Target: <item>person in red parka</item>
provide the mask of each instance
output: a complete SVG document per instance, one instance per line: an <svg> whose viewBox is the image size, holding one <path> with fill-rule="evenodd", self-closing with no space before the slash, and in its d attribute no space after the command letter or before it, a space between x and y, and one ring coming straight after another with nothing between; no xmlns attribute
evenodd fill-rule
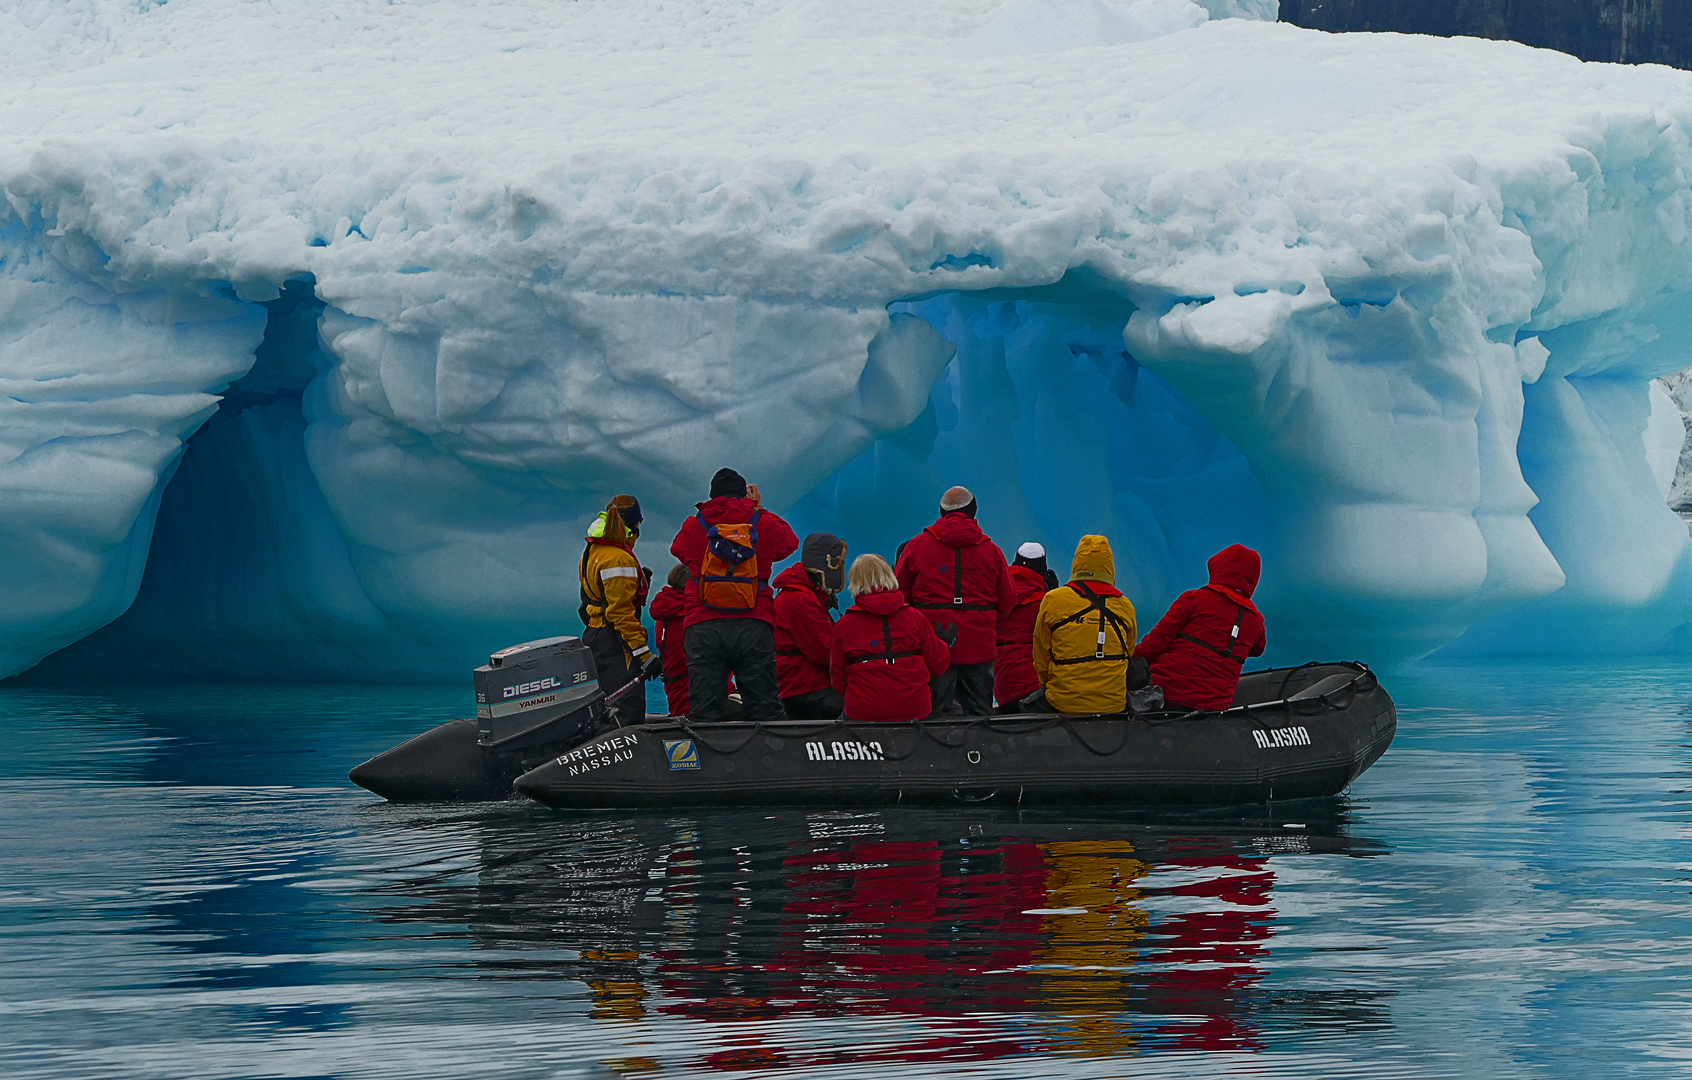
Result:
<svg viewBox="0 0 1692 1080"><path fill-rule="evenodd" d="M798 539L786 521L762 507L757 488L732 469L722 468L712 478L709 501L697 504L697 514L686 519L671 546L671 553L689 569L684 629L689 675L689 717L713 722L723 716L731 672L740 693L745 714L755 721L772 721L784 719L776 672L774 634L774 597L769 582L776 564L798 549ZM744 537L750 546L733 564L712 547L711 533L726 530ZM701 590L708 586L717 599L711 603ZM756 573L752 573L747 553L755 555ZM733 551L733 542L722 550Z"/></svg>
<svg viewBox="0 0 1692 1080"><path fill-rule="evenodd" d="M844 718L855 721L910 721L929 716L931 709L930 682L946 670L951 660L946 644L937 637L928 619L906 603L892 569L878 555L861 555L852 565L849 585L855 600L835 624L830 648L831 685L844 695Z"/></svg>
<svg viewBox="0 0 1692 1080"><path fill-rule="evenodd" d="M776 619L775 640L779 690L787 717L798 720L834 719L842 715L843 695L831 686L830 649L838 593L845 587L845 543L829 533L812 533L803 540L800 562L786 569L772 581Z"/></svg>
<svg viewBox="0 0 1692 1080"><path fill-rule="evenodd" d="M686 611L685 592L688 576L686 567L679 564L669 572L666 584L651 601L647 608L655 623L657 649L662 659L662 675L670 716L684 716L688 709L688 673L683 632L683 625Z"/></svg>
<svg viewBox="0 0 1692 1080"><path fill-rule="evenodd" d="M942 496L940 518L909 542L898 559L896 577L907 601L926 615L940 636L949 643L950 665L933 687L934 711L988 716L992 709L997 624L1017 605L1016 594L1004 555L982 531L976 521L976 499L968 489L954 486Z"/></svg>
<svg viewBox="0 0 1692 1080"><path fill-rule="evenodd" d="M1209 558L1210 581L1205 587L1183 593L1133 652L1150 662L1150 681L1161 688L1170 707L1219 711L1231 706L1245 659L1261 655L1266 645L1265 622L1251 600L1261 575L1261 558L1255 550L1235 544Z"/></svg>
<svg viewBox="0 0 1692 1080"><path fill-rule="evenodd" d="M1047 565L1045 549L1039 543L1029 542L1020 546L1010 569L1017 602L1010 614L1000 619L997 626L997 655L994 668L994 694L1001 712L1015 712L1019 701L1041 688L1032 660L1032 643L1034 626L1044 594L1059 584Z"/></svg>

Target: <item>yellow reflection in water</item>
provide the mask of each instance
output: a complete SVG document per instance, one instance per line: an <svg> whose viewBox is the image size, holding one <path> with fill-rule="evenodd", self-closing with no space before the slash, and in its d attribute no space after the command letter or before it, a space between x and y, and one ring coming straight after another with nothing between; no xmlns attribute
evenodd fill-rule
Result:
<svg viewBox="0 0 1692 1080"><path fill-rule="evenodd" d="M630 973L628 977L590 978L587 983L593 1003L590 1017L601 1020L629 1020L642 1018L644 1011L642 1003L648 992L635 974L640 955L635 952L588 949L581 952L582 960L599 968Z"/></svg>
<svg viewBox="0 0 1692 1080"><path fill-rule="evenodd" d="M1054 1049L1090 1056L1118 1055L1134 1046L1134 1034L1125 1020L1124 991L1150 918L1135 904L1145 893L1133 883L1150 872L1147 864L1132 857L1133 847L1124 840L1051 842L1038 845L1048 859L1046 908L1055 913L1043 916L1044 943L1032 961L1042 977L1033 999L1066 1019L1054 1029Z"/></svg>

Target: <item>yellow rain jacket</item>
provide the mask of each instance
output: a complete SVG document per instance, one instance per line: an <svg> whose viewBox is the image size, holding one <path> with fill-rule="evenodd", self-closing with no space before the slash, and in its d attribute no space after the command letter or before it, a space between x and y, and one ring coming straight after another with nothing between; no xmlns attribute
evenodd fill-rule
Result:
<svg viewBox="0 0 1692 1080"><path fill-rule="evenodd" d="M649 651L646 631L640 620L639 606L643 599L645 581L639 561L632 551L634 541L615 514L608 523L606 514L601 514L589 529L588 543L582 559L579 572L583 619L587 627L613 627L622 638L628 660L643 658Z"/></svg>
<svg viewBox="0 0 1692 1080"><path fill-rule="evenodd" d="M1114 587L1114 562L1108 541L1101 535L1082 536L1074 556L1070 584L1046 593L1035 621L1032 646L1034 667L1052 707L1063 713L1106 713L1126 711L1129 661L1138 638L1134 605Z"/></svg>

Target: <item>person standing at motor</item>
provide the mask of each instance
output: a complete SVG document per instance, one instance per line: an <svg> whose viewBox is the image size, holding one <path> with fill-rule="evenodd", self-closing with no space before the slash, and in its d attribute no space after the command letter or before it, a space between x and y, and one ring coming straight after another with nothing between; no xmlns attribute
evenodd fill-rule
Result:
<svg viewBox="0 0 1692 1080"><path fill-rule="evenodd" d="M900 588L908 603L928 617L938 636L949 644L950 664L933 687L933 712L990 715L992 708L997 623L1016 607L1016 594L1004 555L982 531L976 521L977 503L969 489L953 486L941 498L939 519L907 543L895 569Z"/></svg>
<svg viewBox="0 0 1692 1080"><path fill-rule="evenodd" d="M670 716L684 716L688 709L688 674L684 637L684 624L686 609L685 591L689 574L685 566L678 564L669 571L666 584L652 599L648 608L654 620L656 647L662 661L662 674Z"/></svg>
<svg viewBox="0 0 1692 1080"><path fill-rule="evenodd" d="M774 565L797 550L798 540L790 526L777 515L762 508L759 491L734 470L723 467L713 477L708 501L697 504L697 513L684 522L671 547L672 554L689 569L684 630L689 678L689 717L701 720L719 720L726 705L728 678L732 672L747 717L758 721L783 719L776 669L774 634L775 617L770 578Z"/></svg>
<svg viewBox="0 0 1692 1080"><path fill-rule="evenodd" d="M891 568L879 555L866 554L853 561L849 585L855 600L834 625L830 651L831 686L843 695L845 719L856 721L909 721L923 718L931 712L931 683L949 667L951 657L946 645L936 635L927 618L908 605Z"/></svg>
<svg viewBox="0 0 1692 1080"><path fill-rule="evenodd" d="M1032 659L1050 708L1062 714L1119 713L1129 711L1129 674L1136 643L1136 617L1133 605L1114 585L1114 559L1107 538L1089 534L1078 541L1069 584L1045 594L1036 617L1032 641Z"/></svg>
<svg viewBox="0 0 1692 1080"><path fill-rule="evenodd" d="M1016 594L1016 605L1009 614L998 621L996 634L997 654L994 669L994 694L1001 712L1016 712L1018 703L1041 688L1033 663L1032 640L1035 622L1044 593L1059 586L1056 577L1048 568L1045 549L1039 543L1029 542L1020 546L1009 569Z"/></svg>
<svg viewBox="0 0 1692 1080"><path fill-rule="evenodd" d="M1162 688L1168 707L1217 711L1230 708L1245 660L1263 654L1266 643L1265 621L1251 600L1261 574L1261 558L1255 550L1237 544L1222 550L1208 560L1210 580L1205 587L1184 592L1139 646L1135 654L1150 661L1150 682Z"/></svg>
<svg viewBox="0 0 1692 1080"><path fill-rule="evenodd" d="M594 656L599 686L609 694L640 678L657 677L660 665L649 647L646 631L641 622L651 575L640 564L633 551L643 516L638 501L631 495L617 495L590 525L579 567L580 606L577 611L584 625L583 640Z"/></svg>
<svg viewBox="0 0 1692 1080"><path fill-rule="evenodd" d="M771 582L774 589L776 661L780 694L788 718L802 720L839 718L845 701L842 694L831 686L830 646L838 594L845 586L845 543L829 533L813 533L804 538L800 562L786 569Z"/></svg>

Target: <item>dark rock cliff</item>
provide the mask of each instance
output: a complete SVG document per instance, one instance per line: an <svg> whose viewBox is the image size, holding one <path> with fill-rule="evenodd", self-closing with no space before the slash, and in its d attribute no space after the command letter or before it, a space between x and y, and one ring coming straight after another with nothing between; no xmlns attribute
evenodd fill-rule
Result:
<svg viewBox="0 0 1692 1080"><path fill-rule="evenodd" d="M1692 69L1692 0L1280 0L1281 21L1328 31L1392 31L1447 36L1462 35L1511 40L1570 53L1586 60L1637 63L1659 63Z"/></svg>

